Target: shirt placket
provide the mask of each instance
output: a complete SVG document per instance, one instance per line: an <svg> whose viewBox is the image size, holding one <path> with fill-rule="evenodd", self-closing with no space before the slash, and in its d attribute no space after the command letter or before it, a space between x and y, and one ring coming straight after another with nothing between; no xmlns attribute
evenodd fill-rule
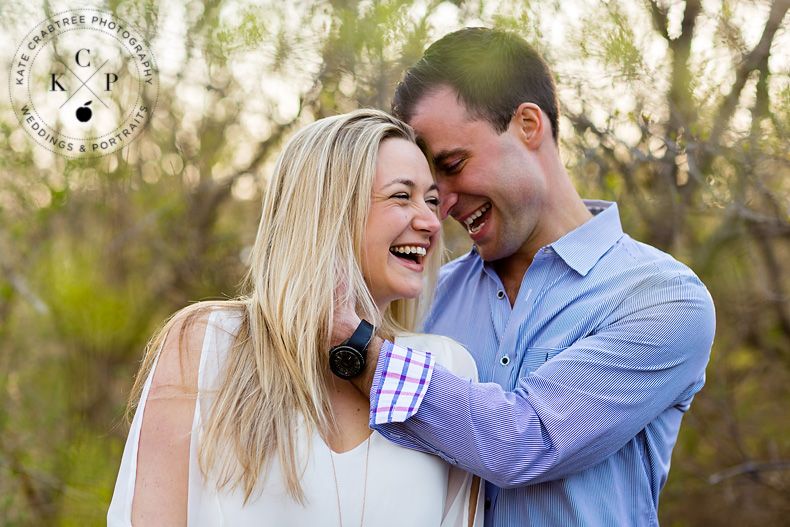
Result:
<svg viewBox="0 0 790 527"><path fill-rule="evenodd" d="M536 358L525 356L527 351L532 345L535 336L536 320L540 300L544 296L542 291L551 271L553 259L553 254L550 250L542 249L535 256L523 279L516 301L511 310L506 295L501 301L508 307L508 315L502 336L499 341L499 347L494 368L493 380L507 390L515 389L522 364Z"/></svg>
<svg viewBox="0 0 790 527"><path fill-rule="evenodd" d="M496 342L499 350L501 350L504 336L511 313L511 308L500 279L494 270L486 266L484 271L488 277L488 281L486 295L488 297L490 309L493 332L496 337ZM499 382L497 376L499 372L500 364L501 359L498 352L496 356L484 358L485 366L479 368L480 378L480 382Z"/></svg>

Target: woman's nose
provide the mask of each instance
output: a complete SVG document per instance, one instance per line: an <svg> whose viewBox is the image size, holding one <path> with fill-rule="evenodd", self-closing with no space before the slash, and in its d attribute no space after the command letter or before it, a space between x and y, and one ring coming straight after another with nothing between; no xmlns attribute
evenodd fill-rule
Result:
<svg viewBox="0 0 790 527"><path fill-rule="evenodd" d="M415 230L428 232L431 235L435 234L441 229L441 224L435 210L430 207L426 204L420 208L419 212L415 216L413 223Z"/></svg>

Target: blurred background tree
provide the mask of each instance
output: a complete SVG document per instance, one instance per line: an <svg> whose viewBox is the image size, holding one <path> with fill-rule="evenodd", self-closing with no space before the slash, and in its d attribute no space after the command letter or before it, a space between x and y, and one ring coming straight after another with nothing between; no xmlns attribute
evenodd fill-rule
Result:
<svg viewBox="0 0 790 527"><path fill-rule="evenodd" d="M515 30L541 49L557 73L563 111L561 134L564 159L584 197L617 200L626 232L689 263L708 286L717 305L718 328L705 387L686 416L658 513L663 525L790 525L790 291L790 16L790 0L484 1L333 0L286 3L230 0L92 2L145 30L158 62L161 86L157 108L145 134L118 153L95 160L67 160L38 147L20 128L5 96L0 101L0 458L0 521L5 525L103 525L127 431L121 415L147 339L169 314L193 301L235 296L256 227L262 192L280 146L295 129L318 118L364 106L387 109L395 84L428 44L446 32L472 24ZM78 6L49 0L39 4L15 0L0 4L1 52L6 66L29 26L53 13ZM469 248L468 239L455 224L445 224L449 245L456 257Z"/></svg>

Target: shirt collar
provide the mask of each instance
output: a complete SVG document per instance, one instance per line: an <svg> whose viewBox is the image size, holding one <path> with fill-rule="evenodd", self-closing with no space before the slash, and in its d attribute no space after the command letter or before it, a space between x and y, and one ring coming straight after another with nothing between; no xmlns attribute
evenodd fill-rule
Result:
<svg viewBox="0 0 790 527"><path fill-rule="evenodd" d="M588 209L594 215L591 219L548 246L552 248L565 262L570 267L584 277L597 262L624 234L622 229L617 203L599 200L583 200ZM463 259L479 258L475 245ZM481 258L481 264L486 267Z"/></svg>
<svg viewBox="0 0 790 527"><path fill-rule="evenodd" d="M595 200L584 200L585 204L594 217L549 245L565 262L569 266L584 277L599 260L624 234L621 225L617 203Z"/></svg>

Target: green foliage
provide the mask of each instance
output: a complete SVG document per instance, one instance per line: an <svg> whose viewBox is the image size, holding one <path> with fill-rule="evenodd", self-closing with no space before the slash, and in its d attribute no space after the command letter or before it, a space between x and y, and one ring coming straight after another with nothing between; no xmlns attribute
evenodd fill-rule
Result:
<svg viewBox="0 0 790 527"><path fill-rule="evenodd" d="M106 524L106 504L110 503L117 473L116 463L107 463L107 459L120 459L124 444L116 438L110 438L106 435L92 434L85 431L77 435L61 454L61 461L64 465L63 472L66 476L63 482L63 503L59 525L66 527L80 527L94 525L98 527ZM84 430L84 423L75 422L71 427Z"/></svg>

